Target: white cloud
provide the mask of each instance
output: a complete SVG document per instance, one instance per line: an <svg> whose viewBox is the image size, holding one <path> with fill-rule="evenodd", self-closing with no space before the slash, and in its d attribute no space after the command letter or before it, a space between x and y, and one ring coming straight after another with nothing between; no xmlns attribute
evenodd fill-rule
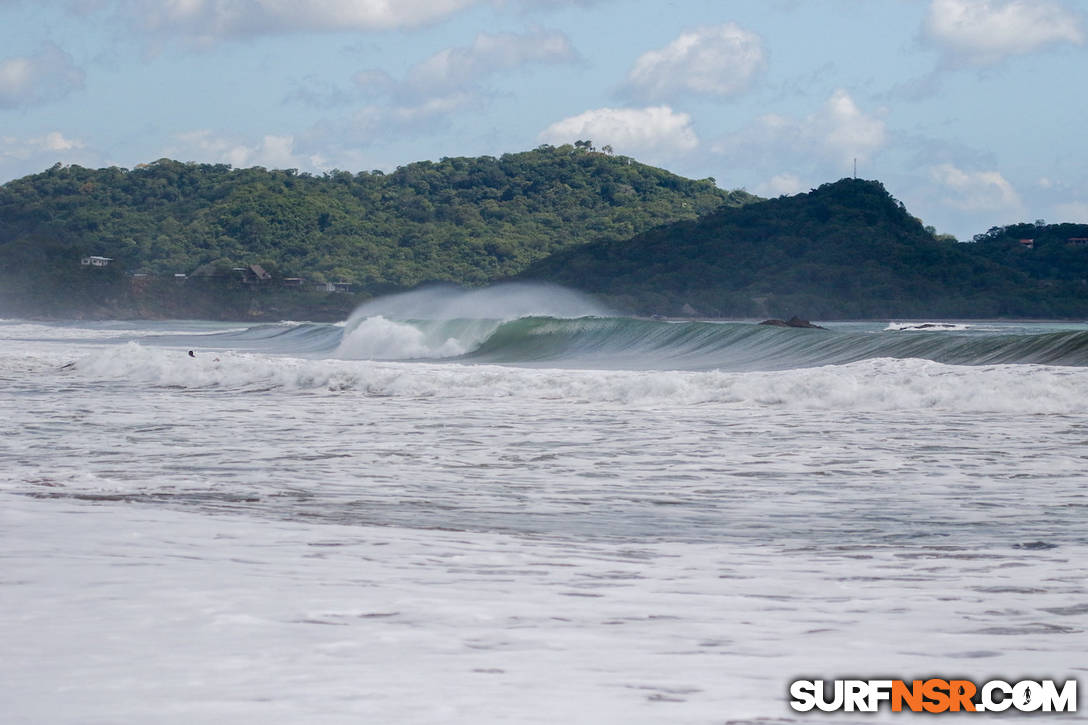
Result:
<svg viewBox="0 0 1088 725"><path fill-rule="evenodd" d="M681 35L661 49L647 52L638 58L627 79L628 87L633 94L646 99L662 99L684 94L700 94L718 96L727 96L745 89L766 64L766 56L759 36L732 23L722 25L701 27Z"/></svg>
<svg viewBox="0 0 1088 725"><path fill-rule="evenodd" d="M475 3L479 0L290 0L122 0L122 13L148 31L189 35L205 42L221 38L301 32L385 30L414 27L441 20Z"/></svg>
<svg viewBox="0 0 1088 725"><path fill-rule="evenodd" d="M42 136L28 138L0 137L0 146L3 150L0 154L8 158L26 158L46 152L65 152L85 148L84 142L78 139L68 138L58 131L51 131Z"/></svg>
<svg viewBox="0 0 1088 725"><path fill-rule="evenodd" d="M769 197L776 197L786 195L794 195L802 192L805 188L800 179L797 175L790 173L783 173L774 176L769 181L759 184L755 189L755 193L760 196Z"/></svg>
<svg viewBox="0 0 1088 725"><path fill-rule="evenodd" d="M31 139L29 143L47 151L67 151L84 148L85 144L81 141L77 139L70 139L66 137L58 131L48 132L45 136L35 139Z"/></svg>
<svg viewBox="0 0 1088 725"><path fill-rule="evenodd" d="M295 138L290 135L265 135L258 143L250 144L215 135L210 130L198 130L175 136L177 144L165 150L165 156L187 161L227 163L237 168L245 168L255 166L277 169L293 168L308 171L325 171L324 159L318 154L307 155L295 151Z"/></svg>
<svg viewBox="0 0 1088 725"><path fill-rule="evenodd" d="M839 89L833 93L818 111L802 119L792 118L776 114L765 115L740 133L726 138L714 146L714 151L743 158L758 157L761 165L769 159L779 167L795 162L818 160L832 163L836 172L841 173L849 169L853 160L866 161L887 145L886 123L875 115L863 112L846 90Z"/></svg>
<svg viewBox="0 0 1088 725"><path fill-rule="evenodd" d="M961 211L970 212L992 211L1019 212L1023 210L1023 204L1018 194L1009 182L997 171L965 171L949 163L934 166L930 170L931 179L945 190L943 204Z"/></svg>
<svg viewBox="0 0 1088 725"><path fill-rule="evenodd" d="M40 104L61 98L73 91L83 87L84 73L74 65L72 57L53 44L46 43L36 55L10 57L0 61L0 108L14 108Z"/></svg>
<svg viewBox="0 0 1088 725"><path fill-rule="evenodd" d="M932 0L925 26L925 35L954 59L976 65L987 65L995 63L1008 56L1029 53L1038 49L1064 42L1081 44L1085 41L1080 18L1060 4L1051 0Z"/></svg>
<svg viewBox="0 0 1088 725"><path fill-rule="evenodd" d="M645 154L656 156L688 152L696 148L699 142L696 134L691 125L690 114L674 112L668 105L637 109L623 109L603 108L591 110L553 123L539 134L540 141L556 144L570 143L576 140L593 140L597 146L610 145L618 152L634 155Z"/></svg>
<svg viewBox="0 0 1088 725"><path fill-rule="evenodd" d="M826 103L820 114L809 120L810 130L821 136L826 147L830 152L843 159L856 157L862 159L868 159L869 155L884 145L886 136L886 129L883 121L862 112L848 93L841 89L836 91Z"/></svg>

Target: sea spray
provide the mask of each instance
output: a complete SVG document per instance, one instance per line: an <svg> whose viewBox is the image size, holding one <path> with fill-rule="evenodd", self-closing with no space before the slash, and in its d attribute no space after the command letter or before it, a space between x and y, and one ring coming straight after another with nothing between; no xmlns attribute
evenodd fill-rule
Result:
<svg viewBox="0 0 1088 725"><path fill-rule="evenodd" d="M380 297L365 303L354 311L348 321L349 327L354 320L380 315L388 319L411 320L487 319L504 321L533 316L542 317L573 318L589 316L606 316L614 313L588 295L555 285L539 283L507 283L484 288L468 290L446 285L428 287L404 293Z"/></svg>

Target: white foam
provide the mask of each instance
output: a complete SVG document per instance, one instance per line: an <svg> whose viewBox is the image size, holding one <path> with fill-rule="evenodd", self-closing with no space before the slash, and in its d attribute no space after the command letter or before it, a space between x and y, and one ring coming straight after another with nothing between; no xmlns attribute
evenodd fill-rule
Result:
<svg viewBox="0 0 1088 725"><path fill-rule="evenodd" d="M774 372L590 371L510 368L492 365L472 365L313 360L225 352L188 358L183 351L144 347L132 342L96 351L77 362L78 374L99 378L136 381L148 385L194 388L219 387L244 390L273 388L354 391L380 395L458 397L472 400L516 397L520 398L640 406L716 404L725 406L823 410L909 410L932 409L980 412L1039 413L1076 413L1088 408L1088 369L1035 365L955 366L915 359L874 359L843 365ZM424 343L409 334L391 322L384 340L386 352L398 343L402 357ZM450 342L449 353L457 354L458 344Z"/></svg>
<svg viewBox="0 0 1088 725"><path fill-rule="evenodd" d="M891 322L886 326L885 331L927 331L931 332L948 331L963 331L971 329L969 325L960 323L934 322L923 322L901 323Z"/></svg>
<svg viewBox="0 0 1088 725"><path fill-rule="evenodd" d="M426 723L681 723L795 721L784 697L788 681L803 676L909 676L924 672L982 675L1044 672L1069 677L1083 658L1076 636L1005 637L971 633L986 627L1023 626L1040 608L1070 605L1086 547L1024 555L1013 565L1001 559L944 557L937 549L785 550L776 545L648 543L611 545L471 533L325 525L200 516L146 507L103 504L92 507L18 499L5 501L5 593L13 614L0 621L6 656L0 659L0 693L12 722L71 723L99 722ZM1068 583L1030 596L1014 592L1042 581ZM863 721L902 722L886 709ZM1002 580L1014 593L978 594ZM860 722L830 715L812 722ZM958 653L983 650L981 661Z"/></svg>
<svg viewBox="0 0 1088 725"><path fill-rule="evenodd" d="M883 360L803 370L757 373L588 371L310 359L140 346L18 341L0 346L0 407L7 425L0 479L1 700L6 722L307 723L690 723L798 720L785 701L789 681L797 677L954 675L972 679L1038 673L1070 678L1083 661L1084 542L1083 446L1088 369L1039 366L958 367L916 360ZM866 722L903 722L887 710ZM829 715L818 722L859 722L858 717Z"/></svg>
<svg viewBox="0 0 1088 725"><path fill-rule="evenodd" d="M435 359L460 356L477 347L500 323L496 321L467 321L459 325L439 322L423 323L398 322L379 315L350 321L335 354L339 358L361 360L376 360Z"/></svg>

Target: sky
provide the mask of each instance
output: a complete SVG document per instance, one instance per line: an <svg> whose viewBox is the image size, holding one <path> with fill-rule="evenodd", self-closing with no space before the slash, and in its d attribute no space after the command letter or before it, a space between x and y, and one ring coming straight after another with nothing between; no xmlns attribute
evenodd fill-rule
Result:
<svg viewBox="0 0 1088 725"><path fill-rule="evenodd" d="M1088 43L1088 0L373 0L0 0L0 183L44 170L57 163L129 168L161 158L309 171L392 169L418 160L511 153L584 139L669 171L766 196L798 193L852 174L879 181L925 223L965 240L993 226L1035 220L1088 222Z"/></svg>

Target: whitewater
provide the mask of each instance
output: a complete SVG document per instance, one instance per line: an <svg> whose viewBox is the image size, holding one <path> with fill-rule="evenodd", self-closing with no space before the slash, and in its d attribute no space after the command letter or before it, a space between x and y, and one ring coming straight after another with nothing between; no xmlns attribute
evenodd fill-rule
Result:
<svg viewBox="0 0 1088 725"><path fill-rule="evenodd" d="M827 330L780 328L741 322L634 319L558 287L508 286L473 292L435 289L375 300L341 323L81 322L0 321L0 721L7 723L644 723L803 722L789 707L788 684L796 679L957 677L967 679L1084 679L1088 621L1088 324L922 321L823 324ZM911 714L818 715L820 722L895 721ZM1023 715L1035 721L1080 721L1082 715Z"/></svg>

